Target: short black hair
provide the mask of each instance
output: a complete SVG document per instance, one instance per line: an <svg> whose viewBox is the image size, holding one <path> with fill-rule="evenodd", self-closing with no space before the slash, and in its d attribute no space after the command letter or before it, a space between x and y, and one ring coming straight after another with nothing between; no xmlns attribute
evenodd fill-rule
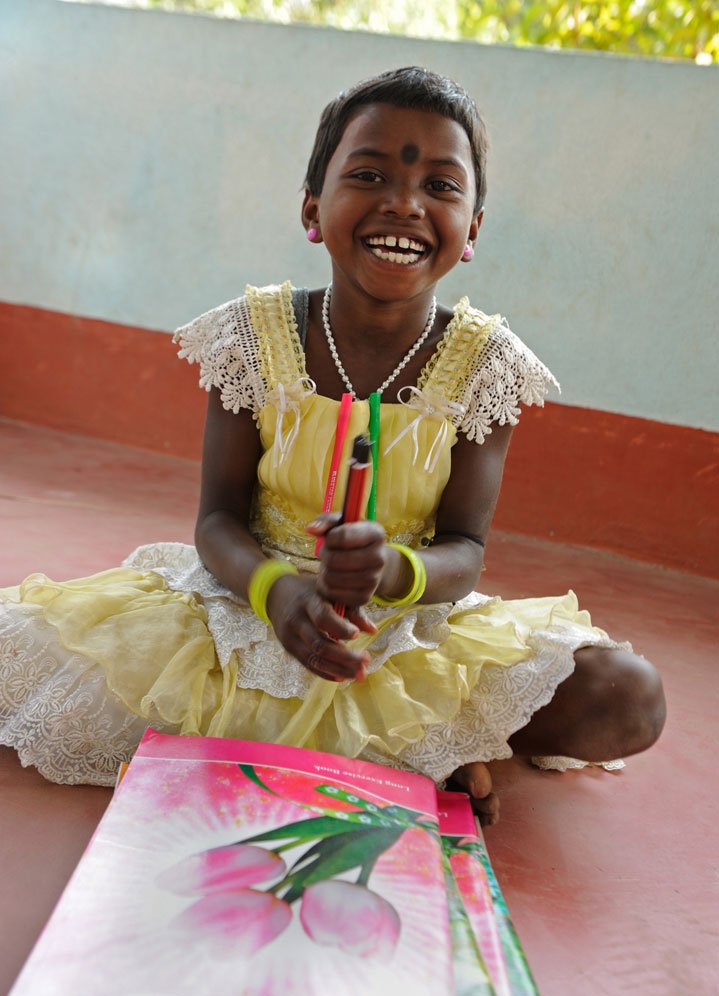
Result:
<svg viewBox="0 0 719 996"><path fill-rule="evenodd" d="M323 111L308 164L304 185L312 196L321 195L328 164L339 144L349 122L359 109L370 104L385 103L398 107L437 113L456 121L465 130L471 146L476 185L475 211L483 207L486 195L486 161L488 142L486 127L475 101L462 87L452 80L422 67L412 66L387 71L358 83L332 100Z"/></svg>

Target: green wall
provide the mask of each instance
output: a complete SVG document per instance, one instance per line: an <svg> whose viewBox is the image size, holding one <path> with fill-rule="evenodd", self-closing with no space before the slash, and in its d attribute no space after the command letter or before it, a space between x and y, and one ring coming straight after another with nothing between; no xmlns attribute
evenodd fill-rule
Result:
<svg viewBox="0 0 719 996"><path fill-rule="evenodd" d="M425 41L41 0L4 0L0 7L0 115L3 151L0 161L0 299L166 331L242 291L245 284L292 279L296 284L321 285L329 276L325 250L308 245L299 222L300 186L320 109L340 88L382 69L416 62L454 76L472 92L485 112L492 142L487 212L473 265L458 267L441 288L446 302L465 294L486 312L500 311L563 382L562 402L710 429L719 429L717 326L719 283L716 248L719 231L719 68L606 56Z"/></svg>

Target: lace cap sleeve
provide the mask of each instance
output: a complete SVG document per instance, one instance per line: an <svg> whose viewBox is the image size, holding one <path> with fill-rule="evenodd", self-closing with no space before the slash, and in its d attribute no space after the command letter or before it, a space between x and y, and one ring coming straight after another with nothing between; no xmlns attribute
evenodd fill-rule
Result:
<svg viewBox="0 0 719 996"><path fill-rule="evenodd" d="M172 340L180 346L179 357L200 365L200 386L209 392L213 386L220 390L223 407L237 414L241 408L249 409L255 417L264 405L265 384L262 376L257 335L253 326L246 296L217 307L176 330Z"/></svg>
<svg viewBox="0 0 719 996"><path fill-rule="evenodd" d="M466 411L457 427L470 439L481 443L492 430L492 423L517 425L521 405L543 405L550 385L560 392L559 383L551 372L511 330L504 319L497 315L487 319L485 344L476 357L474 368L465 382L463 393L458 399Z"/></svg>

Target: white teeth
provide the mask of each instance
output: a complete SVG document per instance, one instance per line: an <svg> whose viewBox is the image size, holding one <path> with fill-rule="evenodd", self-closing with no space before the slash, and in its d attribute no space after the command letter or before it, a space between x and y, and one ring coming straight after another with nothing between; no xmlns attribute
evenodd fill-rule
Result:
<svg viewBox="0 0 719 996"><path fill-rule="evenodd" d="M423 242L417 241L404 236L384 235L386 236L374 236L368 237L366 241L369 246L385 246L392 249L396 246L404 250L411 249L420 253L425 251L426 247Z"/></svg>
<svg viewBox="0 0 719 996"><path fill-rule="evenodd" d="M372 249L373 254L383 261L387 261L393 263L399 263L405 265L417 262L420 258L420 254L416 253L406 253L384 252L377 246Z"/></svg>

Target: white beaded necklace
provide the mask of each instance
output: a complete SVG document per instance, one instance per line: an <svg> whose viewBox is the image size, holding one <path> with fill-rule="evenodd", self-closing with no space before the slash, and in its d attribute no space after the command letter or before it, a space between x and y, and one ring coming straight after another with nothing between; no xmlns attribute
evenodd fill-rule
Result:
<svg viewBox="0 0 719 996"><path fill-rule="evenodd" d="M322 315L323 325L330 352L338 372L349 393L357 401L357 395L339 358L329 319L329 311L331 299L332 286L330 283L325 292L322 307ZM419 349L430 334L435 321L437 304L436 297L433 297L426 325L418 338L396 367L376 391L381 395L395 379Z"/></svg>

